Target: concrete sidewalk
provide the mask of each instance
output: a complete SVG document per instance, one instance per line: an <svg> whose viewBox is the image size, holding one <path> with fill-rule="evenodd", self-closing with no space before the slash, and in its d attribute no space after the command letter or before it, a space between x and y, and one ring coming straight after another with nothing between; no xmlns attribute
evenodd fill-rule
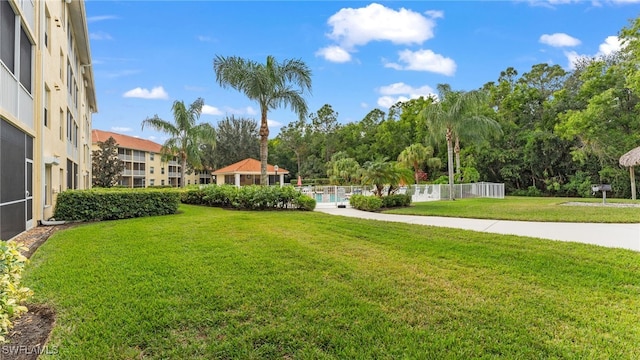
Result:
<svg viewBox="0 0 640 360"><path fill-rule="evenodd" d="M521 221L493 220L426 216L401 215L366 212L350 208L324 207L316 207L316 211L334 215L376 220L454 228L493 233L515 235L562 241L570 241L591 244L608 247L629 249L640 252L640 223L624 224L576 223L533 222Z"/></svg>

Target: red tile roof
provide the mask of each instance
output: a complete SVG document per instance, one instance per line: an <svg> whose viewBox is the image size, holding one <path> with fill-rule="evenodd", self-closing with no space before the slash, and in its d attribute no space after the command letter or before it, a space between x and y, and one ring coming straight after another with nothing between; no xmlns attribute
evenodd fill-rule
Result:
<svg viewBox="0 0 640 360"><path fill-rule="evenodd" d="M233 174L237 173L246 174L260 174L260 161L252 158L248 158L238 162L222 168L217 170L213 172L214 175L225 174ZM267 164L267 174L275 173L274 165ZM279 167L278 172L280 174L287 174L290 172L287 170Z"/></svg>
<svg viewBox="0 0 640 360"><path fill-rule="evenodd" d="M107 141L109 137L113 137L120 148L124 148L144 151L157 153L161 152L162 145L156 143L151 141L121 134L106 131L98 130L92 130L92 143L103 142Z"/></svg>

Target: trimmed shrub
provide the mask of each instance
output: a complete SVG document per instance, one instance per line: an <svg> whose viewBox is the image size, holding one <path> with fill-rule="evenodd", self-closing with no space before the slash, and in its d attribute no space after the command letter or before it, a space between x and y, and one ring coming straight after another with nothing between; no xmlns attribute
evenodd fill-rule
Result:
<svg viewBox="0 0 640 360"><path fill-rule="evenodd" d="M314 199L300 193L292 186L285 186L281 187L275 186L268 187L255 185L245 186L239 188L233 185L223 185L219 186L214 184L206 186L201 189L190 189L183 192L181 199L183 203L228 208L248 210L287 209L312 210L315 209L316 203Z"/></svg>
<svg viewBox="0 0 640 360"><path fill-rule="evenodd" d="M316 201L315 199L303 194L299 194L294 200L294 206L296 206L298 210L308 211L312 211L315 209L316 205Z"/></svg>
<svg viewBox="0 0 640 360"><path fill-rule="evenodd" d="M400 194L396 194L382 197L382 208L405 207L410 205L412 200L411 195Z"/></svg>
<svg viewBox="0 0 640 360"><path fill-rule="evenodd" d="M90 190L68 190L59 194L56 203L54 214L55 220L79 221L110 220L172 214L176 213L180 200L181 195L177 190L135 189L94 189Z"/></svg>
<svg viewBox="0 0 640 360"><path fill-rule="evenodd" d="M359 210L370 211L377 211L381 208L382 204L382 199L376 196L371 196L357 195L357 194L351 196L349 200L351 207Z"/></svg>
<svg viewBox="0 0 640 360"><path fill-rule="evenodd" d="M20 286L21 275L25 265L28 260L24 256L20 254L20 250L27 250L26 248L20 247L14 242L0 241L0 343L7 342L5 337L13 326L12 320L27 312L26 306L22 305L34 293L28 288Z"/></svg>

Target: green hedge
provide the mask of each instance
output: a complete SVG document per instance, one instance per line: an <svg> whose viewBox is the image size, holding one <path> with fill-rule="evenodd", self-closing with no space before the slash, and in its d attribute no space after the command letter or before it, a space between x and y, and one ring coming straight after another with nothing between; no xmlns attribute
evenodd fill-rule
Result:
<svg viewBox="0 0 640 360"><path fill-rule="evenodd" d="M351 207L359 210L370 211L377 211L383 208L403 207L411 205L411 195L392 195L380 197L374 196L352 195L349 200Z"/></svg>
<svg viewBox="0 0 640 360"><path fill-rule="evenodd" d="M217 207L251 210L282 209L291 209L306 210L310 211L315 209L316 201L309 197L300 193L293 186L282 186L284 187L272 186L268 187L255 185L239 187L231 185L210 185L197 189L187 189L181 195L181 202L188 204L203 205Z"/></svg>
<svg viewBox="0 0 640 360"><path fill-rule="evenodd" d="M359 210L370 211L377 211L381 208L382 204L382 198L375 196L368 196L356 194L351 196L349 200L351 207Z"/></svg>
<svg viewBox="0 0 640 360"><path fill-rule="evenodd" d="M412 199L411 195L399 194L395 195L391 195L382 197L382 208L383 208L406 207L410 205Z"/></svg>
<svg viewBox="0 0 640 360"><path fill-rule="evenodd" d="M176 213L180 200L180 194L177 190L160 189L145 189L103 189L81 190L70 190L60 193L57 198L54 216L55 220L78 221L108 220L172 214Z"/></svg>

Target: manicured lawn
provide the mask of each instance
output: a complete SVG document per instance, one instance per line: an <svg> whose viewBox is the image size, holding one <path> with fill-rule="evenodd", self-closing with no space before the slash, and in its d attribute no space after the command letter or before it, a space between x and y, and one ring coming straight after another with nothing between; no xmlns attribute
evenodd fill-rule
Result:
<svg viewBox="0 0 640 360"><path fill-rule="evenodd" d="M359 359L576 358L631 359L640 354L640 253L587 245L346 218L318 213L228 211L183 205L179 215L95 223L79 226L55 234L34 254L23 281L36 292L36 302L47 302L56 309L58 318L49 346L56 346L62 359L165 359L262 358Z"/></svg>
<svg viewBox="0 0 640 360"><path fill-rule="evenodd" d="M479 198L436 201L416 203L410 207L384 211L388 213L410 215L417 215L508 220L531 221L571 222L616 223L640 223L640 207L613 207L591 206L566 206L561 204L568 202L589 202L602 203L602 199L554 198L508 197L501 199ZM640 201L613 199L606 202L611 203L627 203L640 204Z"/></svg>

